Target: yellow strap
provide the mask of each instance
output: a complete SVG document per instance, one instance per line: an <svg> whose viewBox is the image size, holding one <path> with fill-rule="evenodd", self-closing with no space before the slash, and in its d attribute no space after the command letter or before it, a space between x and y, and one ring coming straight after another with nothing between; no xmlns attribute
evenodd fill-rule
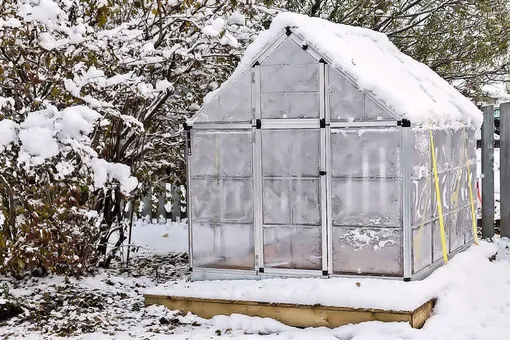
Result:
<svg viewBox="0 0 510 340"><path fill-rule="evenodd" d="M432 130L430 130L430 139L433 167L434 173L435 187L438 211L439 215L440 231L441 239L443 254L444 262L446 263L448 262L448 258L446 240L444 221L442 207L441 196L439 182L437 166L437 162L435 152L435 148L434 146Z"/></svg>
<svg viewBox="0 0 510 340"><path fill-rule="evenodd" d="M467 144L467 140L465 138L465 151L467 170L467 176L468 184L470 195L470 200L472 219L473 236L476 245L479 245L479 242L477 232L477 227L475 210L472 186L471 177L470 164L467 147L466 144Z"/></svg>

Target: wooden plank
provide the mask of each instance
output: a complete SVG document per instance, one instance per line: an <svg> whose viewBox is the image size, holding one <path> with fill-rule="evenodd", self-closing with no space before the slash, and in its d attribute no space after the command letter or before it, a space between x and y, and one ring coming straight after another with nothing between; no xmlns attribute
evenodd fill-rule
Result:
<svg viewBox="0 0 510 340"><path fill-rule="evenodd" d="M422 328L426 321L431 316L433 309L435 305L435 299L427 302L420 307L415 310L412 315L411 326L414 328Z"/></svg>
<svg viewBox="0 0 510 340"><path fill-rule="evenodd" d="M482 181L482 238L490 238L494 236L494 217L495 213L494 198L494 126L493 105L482 107L484 118L482 129L482 134L481 138L482 142L482 148L481 152L482 156L482 172L483 176Z"/></svg>
<svg viewBox="0 0 510 340"><path fill-rule="evenodd" d="M145 305L158 304L163 305L172 310L179 310L186 314L190 312L204 318L209 319L217 315L241 314L256 317L265 317L277 320L287 325L297 327L327 327L332 328L350 324L354 324L369 321L396 322L409 322L412 327L421 328L430 315L433 307L432 300L413 311L397 311L374 309L361 309L315 305L314 306L276 303L265 303L249 301L242 301L177 297L157 295L145 295Z"/></svg>
<svg viewBox="0 0 510 340"><path fill-rule="evenodd" d="M500 110L501 114L500 121L500 188L510 188L510 103L505 103L500 105ZM500 190L500 233L501 237L510 237L510 191L504 190Z"/></svg>

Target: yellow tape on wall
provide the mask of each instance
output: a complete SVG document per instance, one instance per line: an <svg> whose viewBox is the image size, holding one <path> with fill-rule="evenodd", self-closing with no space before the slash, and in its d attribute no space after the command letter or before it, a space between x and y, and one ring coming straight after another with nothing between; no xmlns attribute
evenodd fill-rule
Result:
<svg viewBox="0 0 510 340"><path fill-rule="evenodd" d="M444 262L446 263L448 262L448 258L445 229L443 213L442 209L442 205L438 174L437 163L435 152L435 148L433 138L432 130L430 130L430 140L432 159L434 176L436 196L439 216L440 230L441 239L443 254Z"/></svg>

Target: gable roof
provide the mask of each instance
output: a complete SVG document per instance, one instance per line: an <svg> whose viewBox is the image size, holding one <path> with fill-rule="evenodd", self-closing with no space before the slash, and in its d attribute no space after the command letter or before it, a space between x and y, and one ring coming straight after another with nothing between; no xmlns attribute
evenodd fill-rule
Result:
<svg viewBox="0 0 510 340"><path fill-rule="evenodd" d="M268 46L278 38L288 28L309 46L316 50L330 65L349 77L356 84L358 88L374 97L399 117L409 119L414 125L425 124L444 126L467 124L477 127L481 126L483 119L481 111L469 100L427 66L402 53L391 43L386 35L367 29L332 23L326 20L293 13L281 13L275 17L269 29L260 33L253 43L248 46L242 59L230 79L235 79L239 74L253 65ZM222 87L207 96L204 103L210 102L229 81L227 81Z"/></svg>

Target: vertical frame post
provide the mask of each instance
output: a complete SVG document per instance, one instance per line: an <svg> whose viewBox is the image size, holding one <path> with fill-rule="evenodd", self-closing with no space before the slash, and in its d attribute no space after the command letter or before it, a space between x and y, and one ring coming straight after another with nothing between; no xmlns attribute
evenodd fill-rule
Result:
<svg viewBox="0 0 510 340"><path fill-rule="evenodd" d="M253 182L254 226L255 269L258 272L264 272L264 248L263 225L263 199L262 166L262 145L261 120L260 75L260 65L257 63L252 69L252 102L253 126L252 130L253 142Z"/></svg>
<svg viewBox="0 0 510 340"><path fill-rule="evenodd" d="M327 164L326 159L327 152L326 151L326 128L327 126L325 117L326 105L325 81L326 65L324 62L319 62L318 66L319 68L319 102L320 134L320 191L321 223L322 257L322 272L323 276L327 276L329 274L328 265L328 243L329 238L327 224L328 219L327 210L327 191L326 189L328 172L326 168Z"/></svg>
<svg viewBox="0 0 510 340"><path fill-rule="evenodd" d="M494 216L495 212L494 199L494 116L493 112L495 108L491 105L482 108L484 119L482 127L481 143L482 147L481 153L482 157L482 238L490 238L494 236Z"/></svg>
<svg viewBox="0 0 510 340"><path fill-rule="evenodd" d="M411 209L411 179L412 161L413 143L411 131L411 122L403 118L402 122L401 135L401 145L400 145L402 154L401 161L402 180L401 184L402 188L402 224L403 228L402 232L403 252L403 263L404 281L411 281L413 264L412 247Z"/></svg>
<svg viewBox="0 0 510 340"><path fill-rule="evenodd" d="M510 188L510 103L505 103L500 105L500 181L500 188ZM510 192L500 189L500 233L501 237L510 237Z"/></svg>
<svg viewBox="0 0 510 340"><path fill-rule="evenodd" d="M192 270L193 266L193 244L192 209L192 202L191 195L192 189L191 182L191 159L192 155L191 138L191 127L186 124L184 125L185 133L185 149L186 171L187 188L186 193L187 211L188 233L188 259L190 270Z"/></svg>
<svg viewBox="0 0 510 340"><path fill-rule="evenodd" d="M332 203L331 199L332 187L332 159L331 136L331 117L330 110L329 79L330 65L325 65L324 94L324 100L325 106L324 110L326 127L325 131L326 135L325 147L326 165L326 218L327 225L326 223L327 247L328 273L333 275L333 237L332 214Z"/></svg>

